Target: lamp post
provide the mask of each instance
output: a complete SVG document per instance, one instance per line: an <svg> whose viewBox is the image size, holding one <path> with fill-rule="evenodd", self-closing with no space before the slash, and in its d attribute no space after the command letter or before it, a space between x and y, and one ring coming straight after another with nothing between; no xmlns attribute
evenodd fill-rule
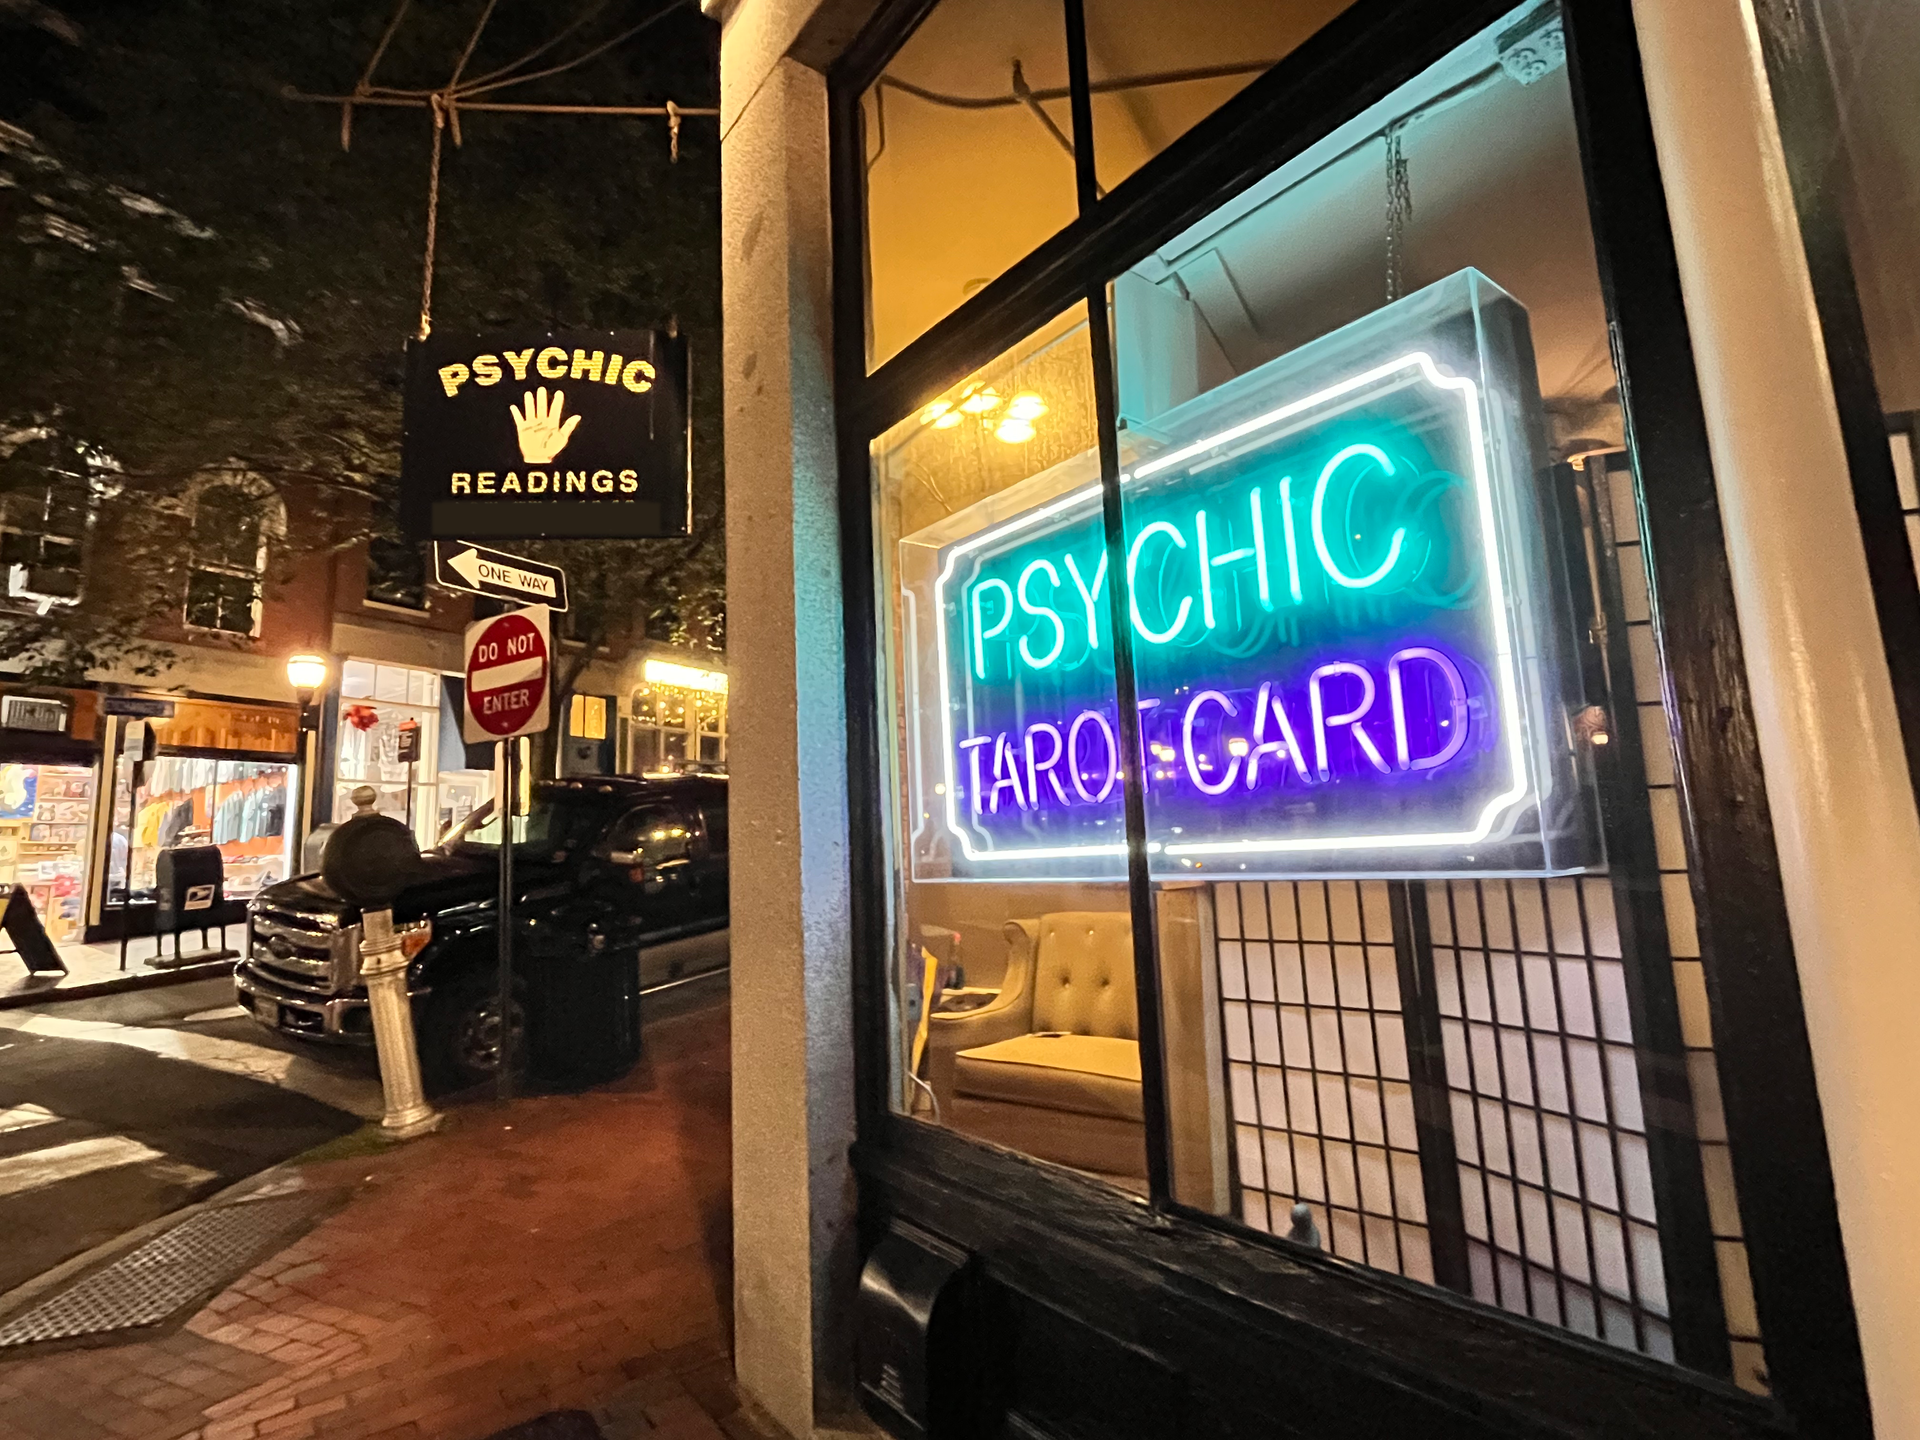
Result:
<svg viewBox="0 0 1920 1440"><path fill-rule="evenodd" d="M300 756L302 776L299 816L297 827L299 844L303 845L313 818L313 798L316 781L314 772L317 762L317 717L309 718L314 696L324 690L328 682L331 667L327 657L303 653L290 656L286 663L286 674L289 685L294 690L299 707Z"/></svg>

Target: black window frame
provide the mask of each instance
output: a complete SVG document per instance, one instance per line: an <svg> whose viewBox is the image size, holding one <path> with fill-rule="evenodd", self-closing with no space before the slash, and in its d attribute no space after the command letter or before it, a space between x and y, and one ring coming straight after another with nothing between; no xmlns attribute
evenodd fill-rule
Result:
<svg viewBox="0 0 1920 1440"><path fill-rule="evenodd" d="M847 667L858 1142L854 1150L865 1233L904 1217L971 1249L1000 1286L1099 1321L1120 1344L1174 1358L1190 1395L1249 1394L1286 1406L1288 1433L1364 1436L1422 1423L1430 1434L1870 1436L1865 1377L1740 642L1707 436L1629 0L1562 0L1588 199L1634 468L1661 478L1641 499L1641 533L1686 800L1685 819L1719 1067L1773 1396L1756 1399L1715 1379L1463 1302L1460 1298L1246 1234L1236 1225L1170 1200L1156 1063L1144 1066L1154 1198L1144 1206L1088 1181L893 1113L889 1101L887 793L877 667L871 440L941 390L1076 303L1100 315L1108 279L1512 10L1511 0L1361 0L1103 196L1094 187L1082 0L1064 0L1081 215L876 369L867 372L862 95L938 0L885 0L828 72L834 271L834 363ZM1143 1056L1158 1054L1156 968L1137 782L1127 814ZM1119 538L1113 384L1105 326L1092 325L1110 552ZM1137 735L1122 763L1137 776ZM1131 671L1119 656L1123 709Z"/></svg>

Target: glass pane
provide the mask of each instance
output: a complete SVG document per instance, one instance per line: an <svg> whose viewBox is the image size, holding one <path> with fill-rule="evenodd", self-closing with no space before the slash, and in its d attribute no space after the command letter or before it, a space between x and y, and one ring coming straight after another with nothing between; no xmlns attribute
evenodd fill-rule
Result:
<svg viewBox="0 0 1920 1440"><path fill-rule="evenodd" d="M1702 1186L1725 1150L1662 1134L1665 1109L1639 1093L1648 1028L1637 996L1699 985L1698 941L1663 906L1688 880L1638 547L1631 470L1608 468L1623 427L1556 8L1530 3L1115 278L1113 293L1129 607L1148 784L1175 1197L1274 1234L1661 1359L1676 1355L1667 1260L1685 1253L1711 1268L1740 1232L1729 1187L1718 1198L1731 1233L1681 1229L1674 1185ZM1660 867L1610 868L1600 786L1616 816L1633 809L1660 840ZM1697 1133L1720 1136L1709 1036L1644 1068L1696 1072ZM1760 1340L1748 1327L1689 1337L1727 1358ZM1690 1157L1655 1187L1650 1149L1668 1140ZM1037 525L1022 554L1057 543Z"/></svg>
<svg viewBox="0 0 1920 1440"><path fill-rule="evenodd" d="M343 663L341 674L341 693L343 697L357 699L371 698L374 693L376 666L370 661L349 659Z"/></svg>
<svg viewBox="0 0 1920 1440"><path fill-rule="evenodd" d="M632 733L633 741L633 758L632 769L637 773L644 773L656 767L662 758L662 733L656 729L636 727Z"/></svg>
<svg viewBox="0 0 1920 1440"><path fill-rule="evenodd" d="M896 1108L985 1141L1145 1190L1145 1152L1123 820L1118 797L1115 702L1087 326L1076 308L881 437L873 445L885 699L898 786L893 809ZM1026 533L1056 520L1065 527L1046 555L1013 563ZM1069 692L1082 702L1077 718L1062 708Z"/></svg>
<svg viewBox="0 0 1920 1440"><path fill-rule="evenodd" d="M1172 7L1154 0L1085 0L1097 174L1104 189L1111 189L1352 4L1352 0L1269 0L1251 5L1234 0L1206 0Z"/></svg>
<svg viewBox="0 0 1920 1440"><path fill-rule="evenodd" d="M1063 137L1069 132L1063 14L1058 4L1032 0L942 0L863 97L867 170L867 226L869 277L869 366L875 369L1076 216L1077 206L1072 155Z"/></svg>

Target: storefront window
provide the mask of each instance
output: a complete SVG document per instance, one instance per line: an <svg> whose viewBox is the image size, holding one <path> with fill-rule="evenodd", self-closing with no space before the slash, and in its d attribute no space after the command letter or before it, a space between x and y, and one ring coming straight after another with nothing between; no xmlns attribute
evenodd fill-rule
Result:
<svg viewBox="0 0 1920 1440"><path fill-rule="evenodd" d="M1347 8L1353 0L1268 0L1260 5L1218 0L1172 7L1149 0L1087 0L1085 9L1097 172L1103 189L1111 189Z"/></svg>
<svg viewBox="0 0 1920 1440"><path fill-rule="evenodd" d="M423 846L430 846L492 795L492 771L469 766L454 707L441 673L350 659L342 667L333 792L333 819L348 819L355 811L352 793L361 786L371 786L377 794L376 810L410 825Z"/></svg>
<svg viewBox="0 0 1920 1440"><path fill-rule="evenodd" d="M643 775L680 773L693 764L717 765L725 762L726 693L672 682L680 676L705 685L724 684L725 676L667 662L648 662L648 669L667 677L637 686L629 700L626 773Z"/></svg>
<svg viewBox="0 0 1920 1440"><path fill-rule="evenodd" d="M866 157L870 367L885 362L1022 256L1071 221L1077 211L1068 111L1064 16L1058 3L1037 0L942 0L863 98Z"/></svg>
<svg viewBox="0 0 1920 1440"><path fill-rule="evenodd" d="M1099 489L1089 340L1084 310L1069 312L878 438L872 445L884 632L883 714L893 718L893 761L903 785L891 820L895 870L895 1103L904 1113L1143 1191L1148 1177L1123 818L1104 814L1083 837L1061 822L1074 796L1090 807L1118 796L1119 766L1110 642L1098 619L1107 585L1098 518L1081 516L1080 498ZM1075 542L1028 559L999 534L1018 516L1061 512L1077 516ZM1082 719L1067 716L1060 701L1067 693L1086 693ZM1021 643L1008 640L1039 614L1055 617Z"/></svg>
<svg viewBox="0 0 1920 1440"><path fill-rule="evenodd" d="M1767 1383L1726 1146L1637 516L1623 423L1557 5L1524 5L1110 280L1122 535L1109 546L1082 317L1067 316L904 419L874 442L884 698L892 729L896 1106L993 1143L1142 1189L1139 1076L1157 1069L1166 1097L1167 1199L1275 1236L1649 1356ZM1139 733L1154 933L1134 935L1128 910L1122 726ZM1161 1054L1140 1054L1133 991L1135 950L1154 955ZM1268 44L1289 47L1342 7L1280 7ZM1134 714L1119 713L1114 614L1130 631Z"/></svg>
<svg viewBox="0 0 1920 1440"><path fill-rule="evenodd" d="M0 886L23 886L51 940L78 943L82 938L87 880L87 846L96 787L96 773L90 768L46 764L0 763Z"/></svg>

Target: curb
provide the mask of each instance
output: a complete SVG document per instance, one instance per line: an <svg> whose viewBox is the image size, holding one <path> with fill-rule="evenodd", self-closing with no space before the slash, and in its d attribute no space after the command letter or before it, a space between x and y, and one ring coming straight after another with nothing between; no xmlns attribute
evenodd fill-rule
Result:
<svg viewBox="0 0 1920 1440"><path fill-rule="evenodd" d="M66 986L57 985L41 990L0 995L0 1009L22 1008L155 988L230 975L236 962L233 958L198 963L161 971L125 973L107 980L87 982Z"/></svg>

